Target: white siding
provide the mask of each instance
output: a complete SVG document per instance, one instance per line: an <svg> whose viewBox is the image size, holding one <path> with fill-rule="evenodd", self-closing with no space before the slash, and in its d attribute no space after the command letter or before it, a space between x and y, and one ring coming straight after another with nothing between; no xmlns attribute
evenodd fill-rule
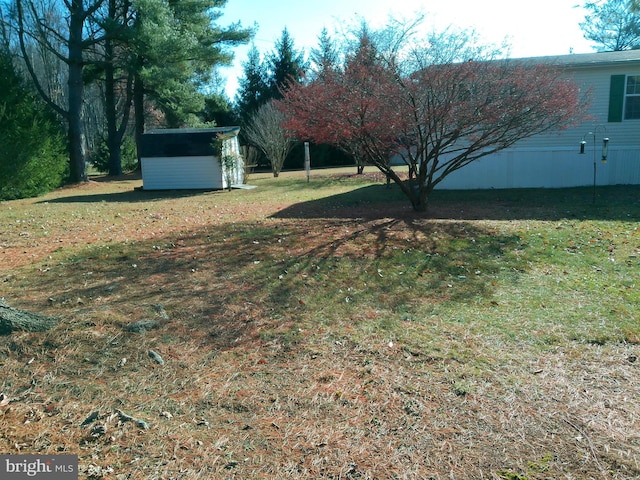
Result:
<svg viewBox="0 0 640 480"><path fill-rule="evenodd" d="M536 149L509 149L474 162L447 176L437 188L446 189L529 188L556 188L593 185L594 164L593 149L587 148L585 155L579 154L579 145L570 148ZM596 154L596 185L640 184L640 150L631 148L617 147L610 148L607 162L602 164L600 149Z"/></svg>
<svg viewBox="0 0 640 480"><path fill-rule="evenodd" d="M610 185L625 184L640 184L640 153L639 149L617 149L610 151L609 160L603 169L605 177L605 183Z"/></svg>
<svg viewBox="0 0 640 480"><path fill-rule="evenodd" d="M153 157L141 159L143 182L143 189L148 190L191 189L218 189L223 188L222 175L220 163L216 157L210 156L193 156L191 157Z"/></svg>
<svg viewBox="0 0 640 480"><path fill-rule="evenodd" d="M567 76L576 82L584 93L589 95L590 101L588 112L589 118L578 125L564 130L535 136L517 143L514 148L526 148L539 147L543 148L556 147L563 147L578 145L583 136L590 146L594 138L588 134L597 127L597 141L600 142L605 133L611 140L610 146L631 146L640 150L640 119L612 123L608 122L610 77L617 74L634 75L640 75L640 63L633 66L593 66L573 69L568 71Z"/></svg>
<svg viewBox="0 0 640 480"><path fill-rule="evenodd" d="M446 189L564 187L593 185L594 142L596 163L596 181L597 185L640 184L640 119L608 123L610 77L617 74L640 75L640 64L635 62L631 65L596 65L567 67L567 76L577 82L584 93L590 96L589 118L581 123L565 130L543 134L520 141L510 148L479 160L451 174L437 188ZM602 139L605 135L609 140L609 152L607 164L601 164ZM584 155L578 154L581 139L587 141Z"/></svg>

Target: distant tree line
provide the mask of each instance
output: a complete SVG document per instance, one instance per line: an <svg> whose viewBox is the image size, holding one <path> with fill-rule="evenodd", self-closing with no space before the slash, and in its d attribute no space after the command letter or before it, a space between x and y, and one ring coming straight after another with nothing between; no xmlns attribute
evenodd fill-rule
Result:
<svg viewBox="0 0 640 480"><path fill-rule="evenodd" d="M276 177L281 169L298 169L303 167L304 160L303 145L290 139L285 139L282 127L276 132L274 120L278 114L270 105L275 100L280 100L289 83L301 83L308 82L322 66L323 55L328 55L329 50L338 62L338 49L324 28L320 35L318 47L311 50L310 58L306 60L304 51L297 50L288 29L284 28L280 38L276 41L274 50L263 57L255 45L251 46L243 66L243 72L235 98L234 109L242 127L241 134L244 141L259 151L258 160L260 166L270 167ZM315 144L310 147L313 167L320 167L353 164L354 158L347 152L326 144ZM275 137L281 137L280 142L274 141Z"/></svg>

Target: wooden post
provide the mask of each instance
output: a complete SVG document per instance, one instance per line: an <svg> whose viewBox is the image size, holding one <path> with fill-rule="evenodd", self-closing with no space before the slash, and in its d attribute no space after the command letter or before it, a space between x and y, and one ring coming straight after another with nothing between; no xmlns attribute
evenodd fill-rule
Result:
<svg viewBox="0 0 640 480"><path fill-rule="evenodd" d="M306 174L308 183L310 180L310 159L309 142L304 142L304 151L305 157L304 161Z"/></svg>

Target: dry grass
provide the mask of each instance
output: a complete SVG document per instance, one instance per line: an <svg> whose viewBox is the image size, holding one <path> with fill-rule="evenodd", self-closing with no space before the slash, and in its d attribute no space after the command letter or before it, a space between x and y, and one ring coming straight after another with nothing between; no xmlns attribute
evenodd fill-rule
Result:
<svg viewBox="0 0 640 480"><path fill-rule="evenodd" d="M638 188L602 190L599 205L591 205L590 191L519 193L441 193L426 217L412 213L397 192L370 183L378 180L326 175L315 175L310 184L293 173L276 180L255 175L256 190L184 194L133 191L140 181L96 182L59 191L44 198L0 203L0 279L3 295L11 306L60 317L59 327L45 333L16 332L0 338L1 391L12 401L0 408L0 451L11 453L78 453L82 478L146 479L316 479L560 479L631 479L640 477L640 402L638 297ZM158 327L138 334L126 328L138 320L155 320ZM149 424L149 430L122 418L118 410ZM152 349L165 359L161 366L148 355ZM98 418L81 426L93 411Z"/></svg>

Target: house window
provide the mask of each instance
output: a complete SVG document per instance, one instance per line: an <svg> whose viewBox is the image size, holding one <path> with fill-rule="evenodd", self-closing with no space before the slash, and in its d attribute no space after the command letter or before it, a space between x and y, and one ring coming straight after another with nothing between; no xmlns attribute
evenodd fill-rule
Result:
<svg viewBox="0 0 640 480"><path fill-rule="evenodd" d="M624 120L629 120L640 119L640 75L611 75L610 80L608 122L621 122Z"/></svg>
<svg viewBox="0 0 640 480"><path fill-rule="evenodd" d="M632 119L640 119L640 76L627 76L625 95L625 105L624 118L625 120Z"/></svg>

